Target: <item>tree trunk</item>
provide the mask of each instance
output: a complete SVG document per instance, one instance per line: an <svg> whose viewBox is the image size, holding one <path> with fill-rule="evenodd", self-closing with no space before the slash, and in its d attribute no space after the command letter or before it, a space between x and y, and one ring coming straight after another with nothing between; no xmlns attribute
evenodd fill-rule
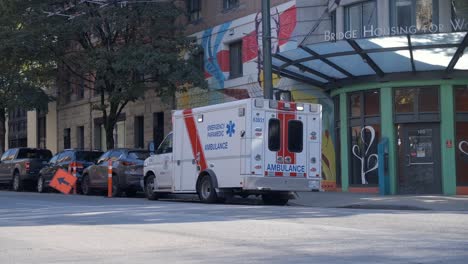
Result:
<svg viewBox="0 0 468 264"><path fill-rule="evenodd" d="M107 121L105 124L106 141L107 149L108 150L113 149L114 147L114 127L113 122L112 122L108 120Z"/></svg>
<svg viewBox="0 0 468 264"><path fill-rule="evenodd" d="M6 113L5 108L0 108L0 150L1 154L3 154L5 150L6 136Z"/></svg>

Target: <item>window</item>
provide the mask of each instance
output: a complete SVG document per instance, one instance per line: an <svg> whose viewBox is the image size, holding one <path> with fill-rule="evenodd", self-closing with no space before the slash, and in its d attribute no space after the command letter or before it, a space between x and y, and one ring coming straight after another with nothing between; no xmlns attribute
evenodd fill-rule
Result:
<svg viewBox="0 0 468 264"><path fill-rule="evenodd" d="M172 153L172 145L173 147L172 140L172 133L166 137L159 147L156 152L156 154L161 154Z"/></svg>
<svg viewBox="0 0 468 264"><path fill-rule="evenodd" d="M199 20L201 17L201 0L187 0L187 9L189 17L189 21L191 21L191 22Z"/></svg>
<svg viewBox="0 0 468 264"><path fill-rule="evenodd" d="M56 164L59 156L61 154L59 153L57 154L50 159L49 163L52 164Z"/></svg>
<svg viewBox="0 0 468 264"><path fill-rule="evenodd" d="M102 152L94 151L78 151L76 152L75 153L75 159L78 161L93 162L93 163L103 154Z"/></svg>
<svg viewBox="0 0 468 264"><path fill-rule="evenodd" d="M350 152L351 159L349 181L351 185L378 185L377 156L377 149L381 134L380 121L380 92L376 90L356 92L348 94L348 109L350 109L348 118L351 147Z"/></svg>
<svg viewBox="0 0 468 264"><path fill-rule="evenodd" d="M345 7L345 25L346 31L352 32L351 37L353 38L372 37L372 28L377 28L377 5L375 1L367 1L358 4L352 5Z"/></svg>
<svg viewBox="0 0 468 264"><path fill-rule="evenodd" d="M109 157L111 153L111 151L108 151L106 152L99 157L97 164L101 164L109 159Z"/></svg>
<svg viewBox="0 0 468 264"><path fill-rule="evenodd" d="M395 121L397 123L406 123L418 121L429 121L436 122L440 120L439 107L439 91L438 87L412 87L410 88L395 88L394 93Z"/></svg>
<svg viewBox="0 0 468 264"><path fill-rule="evenodd" d="M86 148L85 147L84 145L85 140L84 131L84 126L81 126L77 127L77 148L82 149Z"/></svg>
<svg viewBox="0 0 468 264"><path fill-rule="evenodd" d="M71 130L70 128L66 128L65 130L64 128L64 134L63 138L64 142L64 149L70 149L71 147Z"/></svg>
<svg viewBox="0 0 468 264"><path fill-rule="evenodd" d="M270 151L274 151L275 152L280 150L280 146L281 142L280 143L281 137L280 120L278 119L271 119L269 120L268 133L268 147Z"/></svg>
<svg viewBox="0 0 468 264"><path fill-rule="evenodd" d="M232 42L229 46L230 62L230 77L231 79L235 78L240 77L243 75L242 52L242 41L238 41L233 43Z"/></svg>
<svg viewBox="0 0 468 264"><path fill-rule="evenodd" d="M150 156L150 152L148 151L130 151L127 156L129 159L140 160L144 160Z"/></svg>
<svg viewBox="0 0 468 264"><path fill-rule="evenodd" d="M51 151L47 150L37 149L20 149L17 157L19 159L36 159L49 160L52 156L52 155Z"/></svg>
<svg viewBox="0 0 468 264"><path fill-rule="evenodd" d="M452 8L453 30L455 31L459 31L468 30L468 1L464 0L452 0L451 3Z"/></svg>
<svg viewBox="0 0 468 264"><path fill-rule="evenodd" d="M109 156L109 160L115 161L120 159L120 157L124 154L122 150L113 150Z"/></svg>
<svg viewBox="0 0 468 264"><path fill-rule="evenodd" d="M144 116L136 116L135 119L134 131L135 139L135 147L138 148L144 148Z"/></svg>
<svg viewBox="0 0 468 264"><path fill-rule="evenodd" d="M158 112L153 114L153 136L154 146L158 147L160 145L164 138L164 112Z"/></svg>
<svg viewBox="0 0 468 264"><path fill-rule="evenodd" d="M392 0L392 15L391 13L392 21L392 26L396 27L399 30L397 30L400 34L404 34L420 32L425 32L430 30L432 24L438 24L438 0Z"/></svg>
<svg viewBox="0 0 468 264"><path fill-rule="evenodd" d="M62 153L58 159L58 163L68 163L72 161L73 157L73 151L69 150L67 151L62 152Z"/></svg>
<svg viewBox="0 0 468 264"><path fill-rule="evenodd" d="M12 151L13 150L7 150L6 153L5 151L1 157L1 160L2 162L8 160L9 160L9 156Z"/></svg>
<svg viewBox="0 0 468 264"><path fill-rule="evenodd" d="M225 10L230 9L231 9L238 6L239 4L239 0L223 0L223 7Z"/></svg>
<svg viewBox="0 0 468 264"><path fill-rule="evenodd" d="M292 120L288 122L288 151L298 153L302 152L303 148L303 123L300 121L296 120Z"/></svg>
<svg viewBox="0 0 468 264"><path fill-rule="evenodd" d="M336 11L332 11L330 15L330 24L331 28L330 31L332 33L336 36Z"/></svg>
<svg viewBox="0 0 468 264"><path fill-rule="evenodd" d="M468 86L455 86L454 97L456 113L455 117L456 119L456 136L455 140L456 162L456 180L457 186L468 186L468 121L468 104L466 103L468 99Z"/></svg>

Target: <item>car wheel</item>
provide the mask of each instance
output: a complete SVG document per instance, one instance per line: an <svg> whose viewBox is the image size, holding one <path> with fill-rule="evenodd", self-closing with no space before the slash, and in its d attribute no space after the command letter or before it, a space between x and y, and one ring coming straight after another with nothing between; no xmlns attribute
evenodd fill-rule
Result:
<svg viewBox="0 0 468 264"><path fill-rule="evenodd" d="M37 182L37 191L38 193L42 193L46 192L46 188L47 188L45 185L45 181L43 177L40 175Z"/></svg>
<svg viewBox="0 0 468 264"><path fill-rule="evenodd" d="M154 186L155 176L152 174L150 174L145 180L145 195L148 200L156 200L159 198L158 193L156 193L152 190L154 190Z"/></svg>
<svg viewBox="0 0 468 264"><path fill-rule="evenodd" d="M263 194L262 197L263 203L266 205L278 205L282 206L287 204L289 200L289 198L287 198L281 195L282 194L273 193L269 193L267 194Z"/></svg>
<svg viewBox="0 0 468 264"><path fill-rule="evenodd" d="M83 177L81 184L81 191L83 195L91 195L92 193L92 189L90 187L90 182L89 177L86 173Z"/></svg>
<svg viewBox="0 0 468 264"><path fill-rule="evenodd" d="M23 183L20 178L19 172L17 171L15 171L13 177L12 187L14 191L19 192L21 192L23 189Z"/></svg>
<svg viewBox="0 0 468 264"><path fill-rule="evenodd" d="M119 185L118 178L116 175L113 175L112 178L112 197L120 197L122 193L122 191Z"/></svg>
<svg viewBox="0 0 468 264"><path fill-rule="evenodd" d="M204 203L215 203L219 200L218 199L215 188L214 189L213 184L211 179L208 175L204 175L197 186L197 191L200 201Z"/></svg>

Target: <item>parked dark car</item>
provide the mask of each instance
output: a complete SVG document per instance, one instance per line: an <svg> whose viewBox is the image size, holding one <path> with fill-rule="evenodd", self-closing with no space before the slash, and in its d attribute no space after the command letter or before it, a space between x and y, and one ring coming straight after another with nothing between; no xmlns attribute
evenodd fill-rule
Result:
<svg viewBox="0 0 468 264"><path fill-rule="evenodd" d="M25 186L34 186L37 181L37 176L39 172L48 162L52 156L52 151L45 149L21 148L14 148L6 151L2 156L0 160L0 184L11 184L13 191L22 191Z"/></svg>
<svg viewBox="0 0 468 264"><path fill-rule="evenodd" d="M114 149L106 152L101 156L96 164L86 168L83 172L83 178L81 183L81 187L83 194L88 195L92 193L96 190L107 190L108 174L108 161L112 160L112 170L113 196L120 196L124 191L127 196L134 196L138 191L142 191L140 184L140 180L143 174L143 166L144 160L150 156L150 152L142 149Z"/></svg>
<svg viewBox="0 0 468 264"><path fill-rule="evenodd" d="M53 178L57 170L60 169L68 170L72 163L76 163L77 171L77 191L81 190L81 177L84 169L96 163L98 159L104 152L98 151L90 151L74 149L69 149L58 153L52 157L45 167L41 169L38 176L37 185L37 191L41 193L47 191L50 182Z"/></svg>

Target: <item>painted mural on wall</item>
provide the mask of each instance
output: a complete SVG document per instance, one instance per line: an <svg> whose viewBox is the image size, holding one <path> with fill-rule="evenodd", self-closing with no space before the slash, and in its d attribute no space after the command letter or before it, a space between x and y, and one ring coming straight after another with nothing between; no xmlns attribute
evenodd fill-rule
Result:
<svg viewBox="0 0 468 264"><path fill-rule="evenodd" d="M460 142L458 146L460 152L467 156L468 156L468 141L460 141Z"/></svg>
<svg viewBox="0 0 468 264"><path fill-rule="evenodd" d="M261 92L262 88L262 58L261 43L262 32L261 13L257 13L207 29L194 35L199 41L204 50L205 76L211 89L246 89L242 85L249 84L248 93L250 97L254 96ZM290 2L271 8L272 40L272 52L274 53L293 48L297 46L297 42L291 40L297 25L297 18L295 0ZM234 79L229 79L230 66L229 49L229 43L242 41L242 51L243 77Z"/></svg>
<svg viewBox="0 0 468 264"><path fill-rule="evenodd" d="M262 46L262 23L261 13L257 13L216 26L194 34L204 50L205 77L209 87L209 91L193 90L178 97L178 104L182 107L193 107L247 98L263 97ZM333 124L333 103L320 90L316 90L311 86L274 75L273 84L275 88L291 91L295 101L319 103L323 105L323 148L322 152L323 176L323 189L336 189L336 167L334 142L335 138ZM298 44L298 38L305 34L298 31L296 0L288 2L271 8L272 50L273 54L296 48ZM242 55L243 73L242 77L230 79L229 73L230 69L229 44L238 41L242 41Z"/></svg>
<svg viewBox="0 0 468 264"><path fill-rule="evenodd" d="M371 126L366 126L361 129L359 136L361 140L361 144L357 144L353 145L352 150L352 155L360 161L361 179L361 184L368 184L367 175L372 172L378 169L378 157L377 153L372 153L371 149L374 145L376 138L376 133L375 129ZM365 135L367 130L368 136Z"/></svg>

